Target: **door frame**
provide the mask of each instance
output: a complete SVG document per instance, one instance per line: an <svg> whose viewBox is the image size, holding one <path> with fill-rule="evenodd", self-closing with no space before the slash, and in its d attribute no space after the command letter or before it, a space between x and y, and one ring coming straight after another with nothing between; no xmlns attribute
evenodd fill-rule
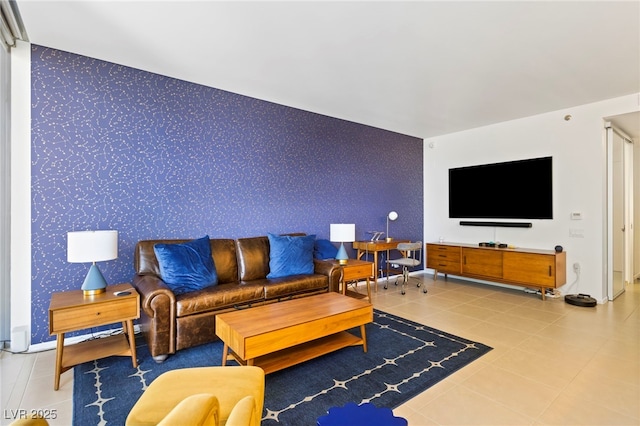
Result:
<svg viewBox="0 0 640 426"><path fill-rule="evenodd" d="M607 196L606 215L607 219L606 228L607 263L606 268L606 292L609 302L624 292L626 285L633 282L633 246L634 242L633 225L633 140L609 121L605 121L605 126L607 178L606 188ZM624 197L623 219L625 231L623 235L623 289L619 294L614 294L613 281L613 253L614 249L613 238L614 233L613 224L613 149L612 136L615 132L623 141L623 188L622 193Z"/></svg>

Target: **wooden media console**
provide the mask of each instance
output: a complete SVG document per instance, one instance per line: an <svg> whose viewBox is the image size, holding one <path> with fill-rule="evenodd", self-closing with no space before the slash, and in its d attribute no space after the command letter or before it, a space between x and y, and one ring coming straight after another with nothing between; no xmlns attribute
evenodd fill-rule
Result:
<svg viewBox="0 0 640 426"><path fill-rule="evenodd" d="M556 252L552 250L544 250L517 248L480 247L469 244L453 243L426 243L427 257L427 268L434 269L434 281L438 273L449 274L512 285L540 288L542 299L545 300L545 288L556 288L566 283L566 252Z"/></svg>

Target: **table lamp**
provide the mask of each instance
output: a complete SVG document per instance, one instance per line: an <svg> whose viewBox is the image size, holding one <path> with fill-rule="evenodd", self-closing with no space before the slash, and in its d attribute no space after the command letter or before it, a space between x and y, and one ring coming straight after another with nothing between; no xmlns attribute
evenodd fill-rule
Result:
<svg viewBox="0 0 640 426"><path fill-rule="evenodd" d="M340 265L347 265L348 255L344 246L344 242L355 242L355 224L330 224L330 242L340 242L341 244L336 257Z"/></svg>
<svg viewBox="0 0 640 426"><path fill-rule="evenodd" d="M81 287L85 296L92 296L105 292L107 284L102 274L96 265L96 262L112 260L118 258L118 231L114 230L99 230L95 231L75 231L67 233L67 261L71 263L92 263Z"/></svg>
<svg viewBox="0 0 640 426"><path fill-rule="evenodd" d="M389 220L394 221L398 218L398 214L396 211L392 211L388 213L386 223L386 241L389 242L393 239L389 236Z"/></svg>

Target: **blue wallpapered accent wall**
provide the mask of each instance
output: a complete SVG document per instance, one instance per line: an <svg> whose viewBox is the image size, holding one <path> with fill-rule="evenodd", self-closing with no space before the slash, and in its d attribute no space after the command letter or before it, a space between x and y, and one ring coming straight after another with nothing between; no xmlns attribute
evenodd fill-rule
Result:
<svg viewBox="0 0 640 426"><path fill-rule="evenodd" d="M385 229L387 211L396 210L400 218L389 226L392 237L422 239L423 225L423 202L422 139L325 116L33 44L32 53L32 344L49 340L47 310L51 292L80 288L89 265L66 263L66 232L73 230L112 229L119 230L119 259L98 264L108 283L129 281L133 274L132 251L137 240L157 238L193 238L203 236L234 238L298 231L329 238L329 223L356 223L356 238L368 239L367 231Z"/></svg>

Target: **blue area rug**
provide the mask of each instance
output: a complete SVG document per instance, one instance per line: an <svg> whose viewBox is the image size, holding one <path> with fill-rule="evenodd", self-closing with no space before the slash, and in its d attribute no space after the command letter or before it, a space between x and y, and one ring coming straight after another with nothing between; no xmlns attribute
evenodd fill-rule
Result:
<svg viewBox="0 0 640 426"><path fill-rule="evenodd" d="M364 353L361 346L350 347L284 370L267 375L262 425L315 425L317 418L326 414L329 408L343 406L349 402L362 403L369 402L379 407L395 408L491 350L488 346L449 334L378 310L374 310L374 322L366 325L368 352ZM161 364L156 364L150 356L146 344L138 338L137 354L140 362L138 369L132 368L131 359L126 357L111 357L76 366L74 370L73 419L74 425L123 425L128 413L144 390L156 377L168 370L190 367L220 365L222 354L222 342L216 342L180 351ZM352 332L359 335L359 329Z"/></svg>

